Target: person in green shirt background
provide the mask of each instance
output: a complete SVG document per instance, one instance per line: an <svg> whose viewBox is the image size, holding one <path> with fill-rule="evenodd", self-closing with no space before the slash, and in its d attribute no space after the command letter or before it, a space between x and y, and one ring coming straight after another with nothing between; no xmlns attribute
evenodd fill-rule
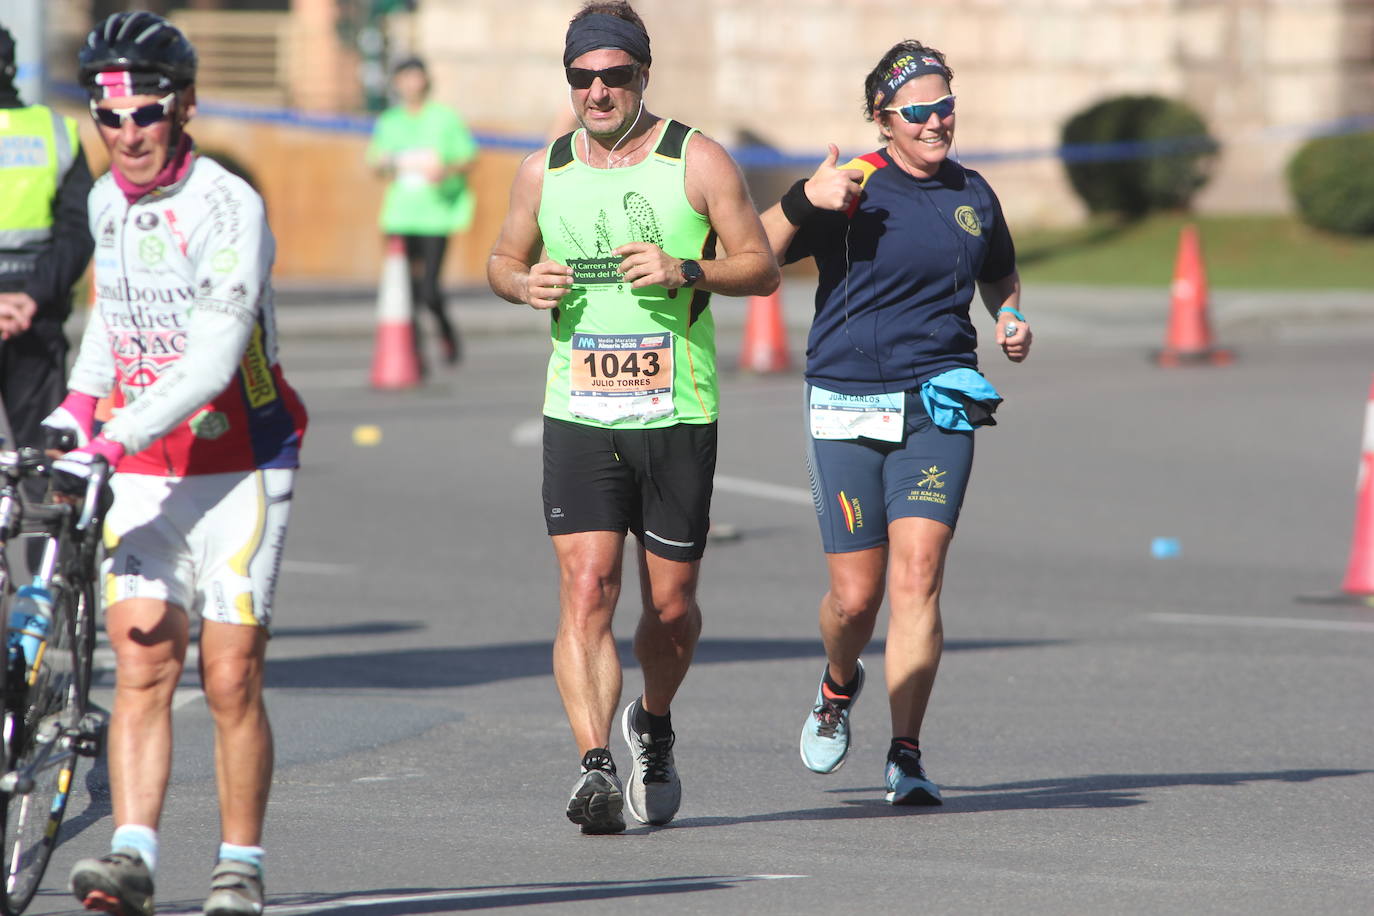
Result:
<svg viewBox="0 0 1374 916"><path fill-rule="evenodd" d="M373 169L390 181L379 219L383 233L402 237L411 275L413 302L429 309L439 330L442 359L451 366L461 358L461 346L457 331L447 315L439 275L450 234L466 230L471 223L475 203L466 176L475 163L478 147L462 118L450 107L429 99L431 84L425 63L415 56L401 60L393 69L392 86L398 103L378 116L367 155ZM421 347L417 314L416 319L416 347Z"/></svg>

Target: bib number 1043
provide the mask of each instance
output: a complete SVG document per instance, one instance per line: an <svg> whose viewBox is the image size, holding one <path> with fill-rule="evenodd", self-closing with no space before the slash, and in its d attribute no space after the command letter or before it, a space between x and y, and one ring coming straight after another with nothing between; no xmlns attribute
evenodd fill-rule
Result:
<svg viewBox="0 0 1374 916"><path fill-rule="evenodd" d="M673 411L673 335L667 333L647 334L574 334L571 344L569 375L570 413L604 422L632 419L648 420L671 415Z"/></svg>
<svg viewBox="0 0 1374 916"><path fill-rule="evenodd" d="M583 359L589 378L614 379L622 375L650 379L659 374L662 368L662 363L659 352L645 351L587 353Z"/></svg>

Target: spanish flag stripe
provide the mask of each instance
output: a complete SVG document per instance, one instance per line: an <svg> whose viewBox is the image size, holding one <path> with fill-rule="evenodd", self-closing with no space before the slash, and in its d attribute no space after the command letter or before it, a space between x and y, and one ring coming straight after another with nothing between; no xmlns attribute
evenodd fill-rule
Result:
<svg viewBox="0 0 1374 916"><path fill-rule="evenodd" d="M839 168L844 169L853 169L861 171L863 175L860 183L862 188L877 170L886 166L886 162L879 153L875 152L852 159ZM855 197L851 202L846 214L852 217L858 207L861 195Z"/></svg>
<svg viewBox="0 0 1374 916"><path fill-rule="evenodd" d="M837 495L846 524L849 533L853 534L855 529L855 520L852 508L844 491L840 491Z"/></svg>

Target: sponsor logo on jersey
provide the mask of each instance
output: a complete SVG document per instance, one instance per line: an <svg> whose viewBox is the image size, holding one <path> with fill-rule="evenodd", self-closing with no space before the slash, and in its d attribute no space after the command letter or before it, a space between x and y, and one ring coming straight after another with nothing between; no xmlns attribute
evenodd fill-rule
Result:
<svg viewBox="0 0 1374 916"><path fill-rule="evenodd" d="M116 228L113 220L107 220L100 231L100 239L99 243L100 247L114 247L116 243Z"/></svg>
<svg viewBox="0 0 1374 916"><path fill-rule="evenodd" d="M186 238L177 225L177 217L175 211L170 208L166 208L163 212L167 221L168 227L179 248L183 255L187 253L188 243Z"/></svg>
<svg viewBox="0 0 1374 916"><path fill-rule="evenodd" d="M233 269L238 263L238 254L231 248L222 248L214 253L211 258L211 268L217 273L227 273Z"/></svg>
<svg viewBox="0 0 1374 916"><path fill-rule="evenodd" d="M256 409L276 399L277 392L271 370L264 351L262 326L258 324L254 328L252 340L245 352L241 365L241 370L246 394L250 407Z"/></svg>
<svg viewBox="0 0 1374 916"><path fill-rule="evenodd" d="M195 290L190 286L171 288L162 288L151 286L133 286L126 277L122 277L115 284L98 283L98 293L101 298L121 302L137 303L141 302L150 304L159 303L169 304L182 303L190 304L194 300Z"/></svg>
<svg viewBox="0 0 1374 916"><path fill-rule="evenodd" d="M138 247L140 259L150 266L161 262L165 254L165 243L159 238L155 236L147 236L140 241Z"/></svg>
<svg viewBox="0 0 1374 916"><path fill-rule="evenodd" d="M141 230L150 230L154 228L158 225L159 221L157 214L151 211L143 211L136 216L134 222L136 227Z"/></svg>
<svg viewBox="0 0 1374 916"><path fill-rule="evenodd" d="M212 441L221 437L230 430L230 421L225 413L206 408L192 418L189 422L192 433L198 438Z"/></svg>

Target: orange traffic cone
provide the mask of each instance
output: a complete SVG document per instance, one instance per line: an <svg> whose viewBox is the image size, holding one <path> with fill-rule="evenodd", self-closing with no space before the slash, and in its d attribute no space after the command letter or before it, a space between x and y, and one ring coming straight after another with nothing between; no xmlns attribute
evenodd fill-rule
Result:
<svg viewBox="0 0 1374 916"><path fill-rule="evenodd" d="M1315 596L1302 596L1298 600L1319 603L1359 604L1374 607L1374 384L1371 385L1366 407L1361 460L1357 480L1357 495L1353 538L1346 573L1339 592L1333 595Z"/></svg>
<svg viewBox="0 0 1374 916"><path fill-rule="evenodd" d="M779 292L775 291L767 296L754 296L749 299L740 365L742 370L762 373L783 372L789 367L780 297Z"/></svg>
<svg viewBox="0 0 1374 916"><path fill-rule="evenodd" d="M371 376L373 388L385 390L412 388L420 385L421 375L412 320L412 306L409 270L401 237L392 235L388 237L377 301L377 332Z"/></svg>
<svg viewBox="0 0 1374 916"><path fill-rule="evenodd" d="M1208 302L1208 286L1196 227L1190 223L1182 228L1171 294L1171 310L1164 349L1154 356L1160 366L1172 367L1187 364L1225 365L1233 361L1232 351L1214 347L1207 314Z"/></svg>

